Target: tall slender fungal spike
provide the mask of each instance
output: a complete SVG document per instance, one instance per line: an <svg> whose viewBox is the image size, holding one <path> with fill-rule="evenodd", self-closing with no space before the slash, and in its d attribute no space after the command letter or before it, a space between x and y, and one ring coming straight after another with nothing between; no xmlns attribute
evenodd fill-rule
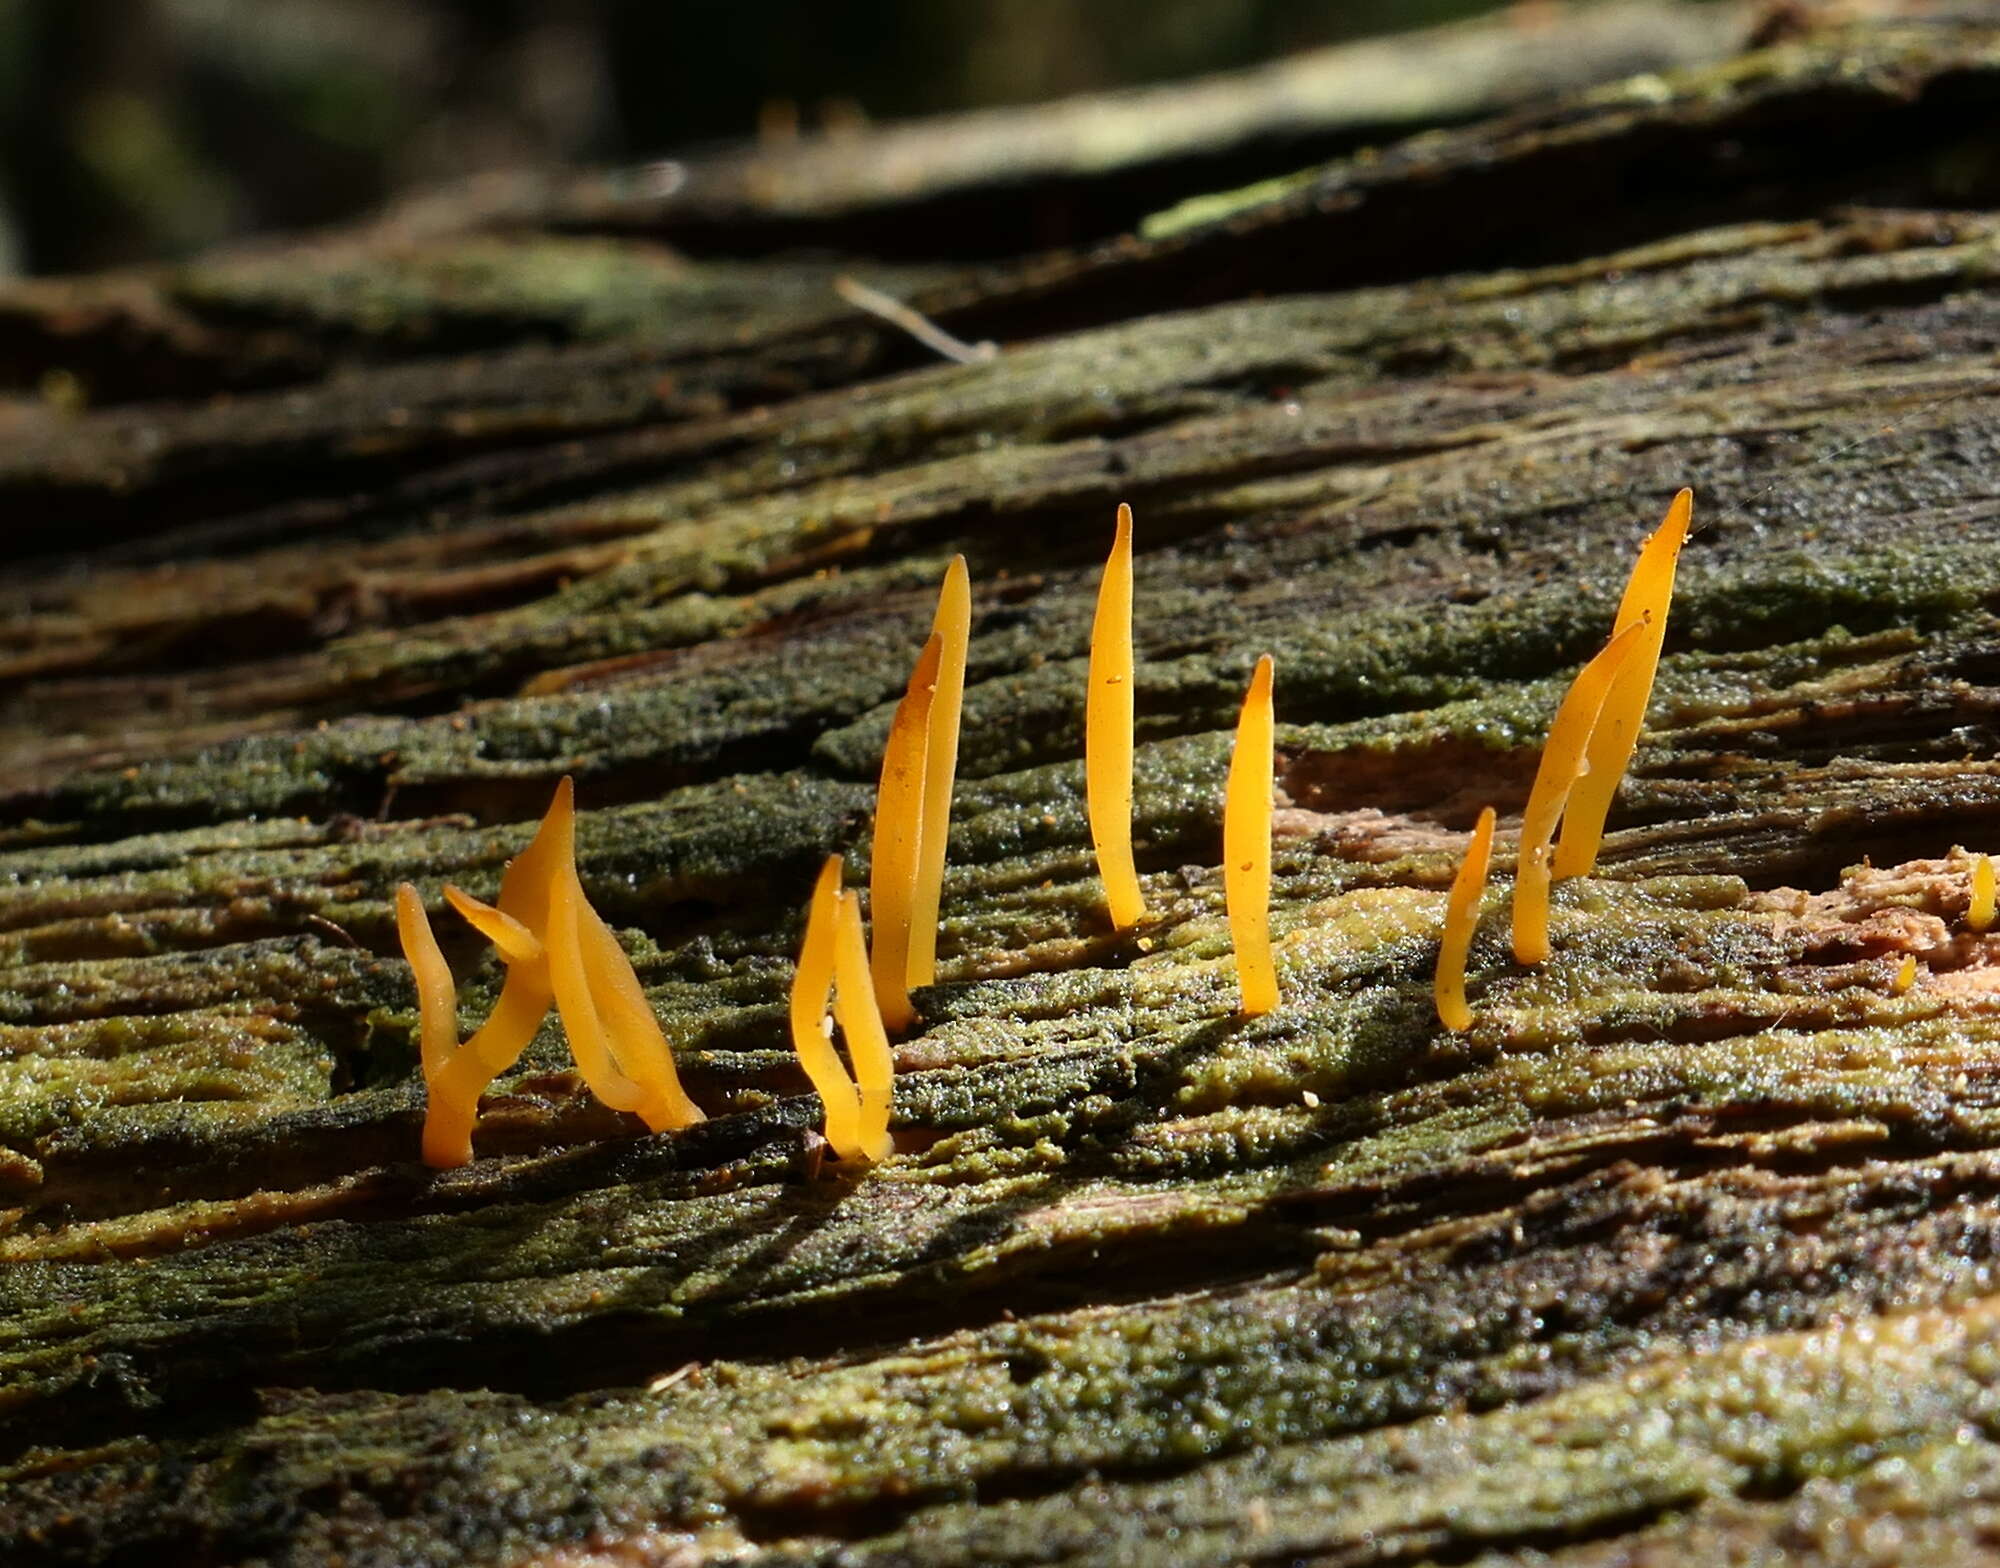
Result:
<svg viewBox="0 0 2000 1568"><path fill-rule="evenodd" d="M1134 741L1132 512L1128 504L1119 504L1115 538L1100 584L1090 645L1086 713L1086 779L1089 826L1114 928L1123 931L1135 926L1145 915L1145 904L1134 861L1131 837Z"/></svg>
<svg viewBox="0 0 2000 1568"><path fill-rule="evenodd" d="M885 748L877 798L870 871L873 982L878 1004L888 1028L901 1033L914 1021L908 982L912 920L919 872L930 714L942 652L942 635L934 632L925 644L893 718Z"/></svg>
<svg viewBox="0 0 2000 1568"><path fill-rule="evenodd" d="M1970 879L1970 900L1967 913L1967 926L1976 933L1982 933L1992 925L1996 914L1996 882L1994 865L1989 855L1982 853L1975 858Z"/></svg>
<svg viewBox="0 0 2000 1568"><path fill-rule="evenodd" d="M1241 998L1240 1011L1248 1017L1274 1011L1280 1000L1269 936L1268 909L1272 870L1271 833L1274 759L1273 660L1267 653L1258 661L1238 720L1227 784L1224 819L1224 885Z"/></svg>
<svg viewBox="0 0 2000 1568"><path fill-rule="evenodd" d="M1595 866L1607 816L1634 751L1655 681L1680 554L1691 520L1692 490L1683 488L1675 497L1661 526L1643 542L1613 626L1613 637L1636 626L1644 626L1637 649L1610 686L1590 738L1583 773L1570 791L1551 871L1556 879L1588 874Z"/></svg>
<svg viewBox="0 0 2000 1568"><path fill-rule="evenodd" d="M841 906L842 856L832 855L826 861L812 891L805 932L789 998L790 1028L795 1052L823 1105L826 1140L843 1159L860 1147L858 1094L828 1035L827 1009L835 981L837 925ZM873 991L864 963L861 983Z"/></svg>
<svg viewBox="0 0 2000 1568"><path fill-rule="evenodd" d="M396 894L397 929L404 954L412 969L418 994L420 1012L419 1033L422 1072L427 1084L433 1081L458 1048L455 983L430 926L420 895L411 883L399 883Z"/></svg>
<svg viewBox="0 0 2000 1568"><path fill-rule="evenodd" d="M1513 906L1513 949L1517 962L1526 965L1541 964L1549 956L1549 901L1551 841L1571 790L1585 762L1588 742L1611 684L1638 649L1646 628L1643 622L1615 635L1577 674L1559 706L1549 732L1523 816Z"/></svg>
<svg viewBox="0 0 2000 1568"><path fill-rule="evenodd" d="M1449 1031L1469 1029L1474 1019L1465 995L1466 961L1488 875L1496 818L1493 806L1483 808L1450 891L1434 984L1434 995L1439 1019Z"/></svg>
<svg viewBox="0 0 2000 1568"><path fill-rule="evenodd" d="M932 632L941 639L940 660L928 720L919 862L911 909L911 926L906 968L909 987L930 985L935 977L935 951L953 796L971 618L969 577L964 555L955 556L945 575Z"/></svg>
<svg viewBox="0 0 2000 1568"><path fill-rule="evenodd" d="M857 893L840 894L835 937L834 1010L852 1062L859 1109L857 1135L851 1148L834 1147L841 1157L877 1163L894 1151L888 1128L893 1084L893 1058L881 1014L876 1004Z"/></svg>

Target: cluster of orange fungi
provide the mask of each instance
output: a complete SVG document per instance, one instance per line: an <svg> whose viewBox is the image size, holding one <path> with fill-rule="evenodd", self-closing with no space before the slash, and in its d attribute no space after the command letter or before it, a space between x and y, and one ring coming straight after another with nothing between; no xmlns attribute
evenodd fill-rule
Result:
<svg viewBox="0 0 2000 1568"><path fill-rule="evenodd" d="M891 721L877 790L865 935L858 892L842 890L842 856L827 859L813 889L790 1000L790 1031L799 1062L823 1102L826 1143L841 1161L867 1165L891 1153L892 1036L916 1022L910 992L932 983L971 618L969 577L962 556L947 569L934 622ZM456 1039L456 991L415 888L398 887L397 925L420 992L422 1067L429 1094L422 1155L434 1167L468 1163L481 1092L516 1062L554 1005L582 1079L604 1104L639 1115L655 1131L687 1127L704 1116L680 1088L672 1054L620 944L586 900L575 868L573 792L566 778L531 844L509 863L493 907L447 885L444 896L500 953L507 975L491 1017L464 1043ZM1594 869L1609 809L1632 755L1652 691L1693 497L1683 489L1641 549L1605 646L1579 670L1555 714L1522 817L1512 900L1512 949L1517 963L1539 965L1550 955L1550 884ZM1132 850L1134 704L1132 515L1122 504L1092 623L1086 698L1086 812L1113 929L1132 932L1148 913ZM1268 927L1274 758L1273 663L1268 653L1257 660L1236 729L1224 804L1222 877L1242 1014L1268 1014L1281 1000ZM1435 980L1436 1012L1448 1030L1471 1027L1465 969L1492 858L1496 817L1490 805L1481 814L1447 900ZM1967 924L1981 932L1995 921L1995 868L1983 854L1974 861ZM833 1045L837 1023L852 1071Z"/></svg>
<svg viewBox="0 0 2000 1568"><path fill-rule="evenodd" d="M1608 812L1633 753L1655 680L1679 557L1691 520L1692 491L1678 492L1661 526L1645 540L1622 597L1608 642L1575 676L1554 716L1522 817L1512 904L1512 946L1517 963L1543 964L1550 954L1550 892L1552 880L1587 874L1595 865ZM1465 962L1477 921L1492 849L1494 812L1484 809L1450 894L1434 987L1438 1017L1451 1031L1469 1028L1474 1020L1465 995Z"/></svg>
<svg viewBox="0 0 2000 1568"><path fill-rule="evenodd" d="M934 623L890 724L878 788L869 875L869 933L864 937L859 895L841 888L842 856L829 856L815 884L790 998L790 1028L795 1051L824 1108L826 1143L841 1160L869 1164L888 1155L893 1062L888 1039L916 1022L910 991L932 983L971 617L969 576L960 556L947 570ZM494 946L508 968L501 994L487 1022L462 1044L457 1039L457 991L414 886L397 888L398 933L416 979L427 1106L422 1157L434 1167L468 1164L481 1093L517 1061L554 1005L581 1077L603 1104L639 1115L655 1131L690 1126L704 1116L680 1088L671 1054L627 957L583 893L574 862L573 787L565 778L533 842L507 865L496 907L446 886L445 899ZM1114 929L1129 932L1146 914L1131 845L1133 755L1132 518L1122 504L1092 631L1086 714L1088 815ZM1279 1003L1268 933L1273 725L1271 659L1259 660L1239 723L1224 809L1225 885L1244 1013L1266 1013ZM832 1043L836 1023L845 1042L852 1075Z"/></svg>

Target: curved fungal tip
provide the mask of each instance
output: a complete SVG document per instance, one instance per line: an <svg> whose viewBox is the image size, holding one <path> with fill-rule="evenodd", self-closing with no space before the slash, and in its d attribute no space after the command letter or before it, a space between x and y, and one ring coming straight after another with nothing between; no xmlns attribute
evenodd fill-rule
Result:
<svg viewBox="0 0 2000 1568"><path fill-rule="evenodd" d="M498 908L480 901L450 883L443 887L443 895L456 912L470 924L498 950L503 960L510 964L534 963L542 957L542 942L520 920Z"/></svg>

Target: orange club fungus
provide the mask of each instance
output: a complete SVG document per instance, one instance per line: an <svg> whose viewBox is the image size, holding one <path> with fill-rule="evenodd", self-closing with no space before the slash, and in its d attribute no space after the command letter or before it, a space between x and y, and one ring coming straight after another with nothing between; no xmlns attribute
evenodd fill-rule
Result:
<svg viewBox="0 0 2000 1568"><path fill-rule="evenodd" d="M1989 855L1982 853L1975 858L1970 877L1970 895L1966 919L1968 927L1975 933L1982 933L1992 925L1996 915L1996 882L1994 865Z"/></svg>
<svg viewBox="0 0 2000 1568"><path fill-rule="evenodd" d="M894 1064L874 992L857 894L841 891L842 856L827 859L811 895L805 932L790 994L790 1028L797 1057L822 1102L826 1140L840 1159L870 1164L886 1157L892 1147L887 1130ZM829 996L855 1068L851 1077L831 1042L827 1014Z"/></svg>
<svg viewBox="0 0 2000 1568"><path fill-rule="evenodd" d="M937 927L948 841L970 623L969 579L963 556L957 556L947 570L931 632L890 725L878 790L870 870L871 964L878 1005L889 1029L902 1032L915 1021L908 990L934 980Z"/></svg>
<svg viewBox="0 0 2000 1568"><path fill-rule="evenodd" d="M886 1158L893 1146L888 1129L893 1084L893 1057L872 985L858 894L851 891L840 894L834 940L835 954L834 1015L844 1037L852 1065L859 1112L856 1140L851 1150L836 1148L841 1157L873 1162Z"/></svg>
<svg viewBox="0 0 2000 1568"><path fill-rule="evenodd" d="M836 979L840 918L847 901L841 890L842 856L832 855L825 862L810 899L806 926L789 999L790 1030L796 1055L823 1104L825 1139L842 1160L866 1158L861 1133L860 1095L831 1042L827 1010ZM864 957L863 978L872 1002L872 979L867 975Z"/></svg>
<svg viewBox="0 0 2000 1568"><path fill-rule="evenodd" d="M1470 842L1450 890L1434 986L1435 1003L1440 1020L1448 1030L1461 1031L1470 1028L1474 1018L1467 1003L1465 988L1467 955L1477 925L1481 901L1487 882L1496 818L1494 807L1488 806L1481 811Z"/></svg>
<svg viewBox="0 0 2000 1568"><path fill-rule="evenodd" d="M1517 962L1526 965L1543 963L1550 956L1549 911L1551 841L1568 796L1586 763L1586 748L1610 686L1638 650L1645 627L1642 622L1617 635L1579 671L1563 699L1552 722L1522 819L1513 906L1513 950Z"/></svg>
<svg viewBox="0 0 2000 1568"><path fill-rule="evenodd" d="M1273 660L1267 653L1258 660L1238 721L1226 789L1224 819L1224 874L1225 896L1240 990L1240 1012L1249 1017L1274 1011L1280 999L1269 935L1268 910L1272 871L1271 832L1274 759Z"/></svg>
<svg viewBox="0 0 2000 1568"><path fill-rule="evenodd" d="M1134 742L1132 513L1128 504L1119 504L1114 542L1101 581L1090 642L1086 712L1086 792L1089 827L1113 927L1121 932L1134 926L1145 916L1145 904L1134 861L1131 832Z"/></svg>
<svg viewBox="0 0 2000 1568"><path fill-rule="evenodd" d="M1588 874L1594 868L1607 816L1634 751L1655 681L1680 554L1691 522L1692 491L1684 487L1673 499L1662 525L1644 541L1623 595L1613 627L1613 638L1637 626L1643 627L1631 658L1624 663L1608 689L1587 746L1583 772L1569 792L1551 870L1556 879Z"/></svg>
<svg viewBox="0 0 2000 1568"><path fill-rule="evenodd" d="M878 1005L888 1027L901 1032L909 1027L916 1017L909 999L910 936L920 870L930 713L942 651L941 635L933 632L924 646L890 724L878 787L870 867L870 896L873 919L872 977Z"/></svg>
<svg viewBox="0 0 2000 1568"><path fill-rule="evenodd" d="M552 1002L557 1008L581 1076L599 1099L616 1110L636 1112L654 1132L686 1127L704 1118L681 1088L669 1048L622 947L584 897L574 862L573 785L565 777L531 843L507 864L497 905L487 905L448 885L444 893L455 909L495 945L508 969L500 997L486 1023L462 1044L457 1043L455 990L415 888L405 882L397 890L398 933L418 981L423 1068L428 1091L422 1157L431 1167L448 1168L470 1163L479 1097L495 1077L513 1067L537 1032Z"/></svg>
<svg viewBox="0 0 2000 1568"><path fill-rule="evenodd" d="M939 664L927 722L921 836L917 875L912 898L907 980L910 986L930 985L935 977L935 951L959 741L963 690L969 644L971 609L968 566L962 554L948 565L931 631L941 640Z"/></svg>

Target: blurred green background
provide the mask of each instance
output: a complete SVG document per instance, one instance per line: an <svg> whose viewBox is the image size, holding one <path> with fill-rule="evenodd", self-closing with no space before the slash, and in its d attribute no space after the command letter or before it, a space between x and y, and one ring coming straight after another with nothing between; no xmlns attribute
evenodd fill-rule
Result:
<svg viewBox="0 0 2000 1568"><path fill-rule="evenodd" d="M327 223L367 211L393 192L490 169L637 158L745 136L793 121L807 125L1017 102L1242 66L1283 52L1495 10L1495 0L0 0L0 273L78 271L182 254L239 234Z"/></svg>

